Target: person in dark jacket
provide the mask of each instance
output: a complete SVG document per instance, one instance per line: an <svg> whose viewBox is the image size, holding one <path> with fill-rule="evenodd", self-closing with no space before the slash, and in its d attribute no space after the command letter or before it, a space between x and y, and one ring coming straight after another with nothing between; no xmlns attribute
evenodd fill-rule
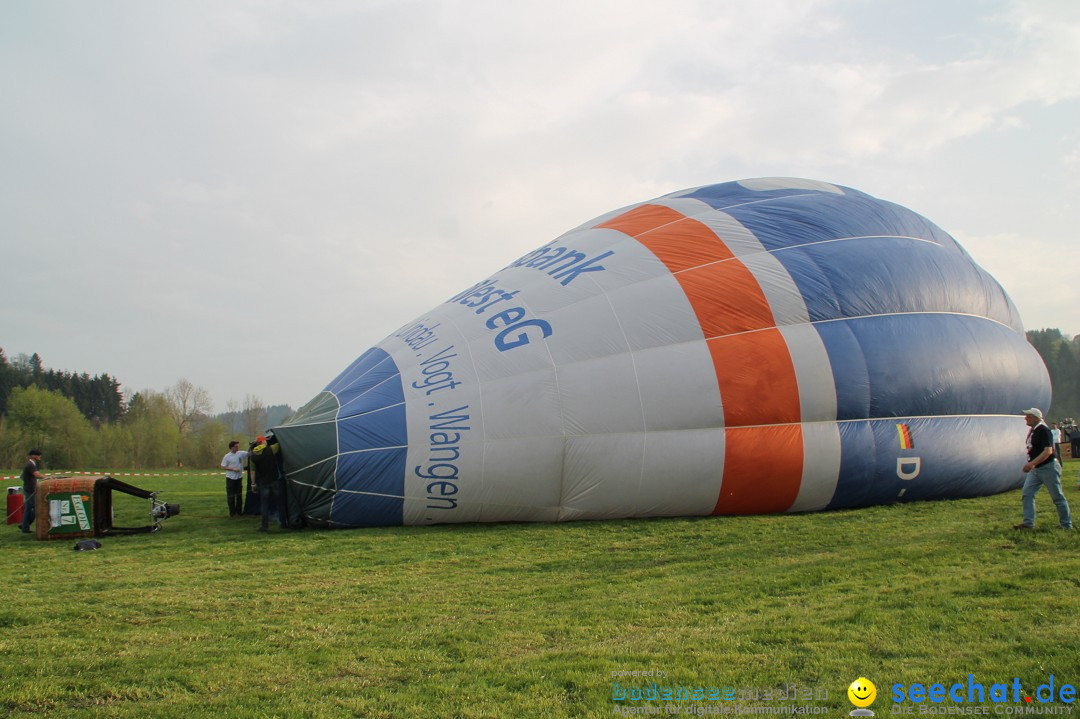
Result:
<svg viewBox="0 0 1080 719"><path fill-rule="evenodd" d="M29 525L35 521L35 497L36 483L38 479L43 479L44 475L40 471L40 461L42 453L39 449L31 449L28 454L28 460L22 471L23 493L24 498L23 515L20 525L20 531L24 533L30 533Z"/></svg>
<svg viewBox="0 0 1080 719"><path fill-rule="evenodd" d="M278 461L280 446L273 437L268 441L267 437L259 435L249 451L248 459L255 472L255 482L260 497L261 521L258 531L267 532L269 527L271 496L276 504L279 524L283 528L288 528L288 514L286 505L285 488Z"/></svg>

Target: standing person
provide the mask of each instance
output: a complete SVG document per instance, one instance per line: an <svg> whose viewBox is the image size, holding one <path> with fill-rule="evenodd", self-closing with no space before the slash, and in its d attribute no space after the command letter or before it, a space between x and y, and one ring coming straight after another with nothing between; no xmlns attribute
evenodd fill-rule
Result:
<svg viewBox="0 0 1080 719"><path fill-rule="evenodd" d="M243 511L243 486L244 466L248 459L248 452L239 450L239 441L234 440L229 443L229 451L223 458L220 466L226 470L226 495L230 517L241 515Z"/></svg>
<svg viewBox="0 0 1080 719"><path fill-rule="evenodd" d="M35 501L36 481L45 477L40 471L40 460L42 453L39 449L31 449L28 454L28 460L22 471L23 491L24 500L23 515L20 527L21 532L30 533L29 525L35 521Z"/></svg>
<svg viewBox="0 0 1080 719"><path fill-rule="evenodd" d="M1057 422L1052 424L1051 432L1052 438L1052 444L1054 451L1054 456L1059 463L1062 463L1060 444L1061 446L1062 432Z"/></svg>
<svg viewBox="0 0 1080 719"><path fill-rule="evenodd" d="M287 512L285 505L283 481L280 477L277 456L280 446L275 439L269 442L265 436L259 435L249 454L249 460L255 471L255 482L260 498L261 524L257 531L268 532L271 497L276 504L279 522L282 528L287 528Z"/></svg>
<svg viewBox="0 0 1080 719"><path fill-rule="evenodd" d="M1022 470L1028 474L1023 485L1022 500L1023 523L1014 525L1014 529L1033 529L1035 525L1035 496L1040 486L1045 486L1058 510L1060 525L1063 529L1072 529L1070 508L1061 490L1061 466L1054 457L1051 432L1043 420L1042 412L1037 408L1024 410L1025 421L1030 428L1026 442L1029 461L1023 465Z"/></svg>

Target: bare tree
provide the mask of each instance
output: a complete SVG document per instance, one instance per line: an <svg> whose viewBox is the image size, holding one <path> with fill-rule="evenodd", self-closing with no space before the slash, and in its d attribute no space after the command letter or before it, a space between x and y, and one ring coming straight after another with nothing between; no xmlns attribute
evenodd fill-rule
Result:
<svg viewBox="0 0 1080 719"><path fill-rule="evenodd" d="M253 439L257 435L261 434L265 427L267 420L267 409L259 397L249 394L244 397L242 416L243 414L244 428L249 438Z"/></svg>
<svg viewBox="0 0 1080 719"><path fill-rule="evenodd" d="M240 404L234 399L230 398L226 403L226 412L229 418L228 427L230 433L237 433L243 431L243 425Z"/></svg>
<svg viewBox="0 0 1080 719"><path fill-rule="evenodd" d="M181 378L171 387L167 389L164 394L169 404L171 416L180 436L177 445L177 466L183 466L181 455L181 446L185 437L191 430L198 419L207 416L212 409L212 401L208 392L203 387L197 387L185 378Z"/></svg>

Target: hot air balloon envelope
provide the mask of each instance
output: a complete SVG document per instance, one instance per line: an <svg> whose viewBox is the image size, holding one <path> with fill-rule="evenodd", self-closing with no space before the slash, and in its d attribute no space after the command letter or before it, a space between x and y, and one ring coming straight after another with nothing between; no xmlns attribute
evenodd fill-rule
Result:
<svg viewBox="0 0 1080 719"><path fill-rule="evenodd" d="M1017 311L1003 290L948 234L910 210L851 189L809 179L767 178L692 188L603 215L516 259L404 326L356 359L288 423L278 428L293 513L313 526L346 527L455 522L534 521L810 511L936 498L979 496L1015 488L1020 484L1026 426L1020 410L1050 405L1050 385L1044 364L1026 340Z"/></svg>

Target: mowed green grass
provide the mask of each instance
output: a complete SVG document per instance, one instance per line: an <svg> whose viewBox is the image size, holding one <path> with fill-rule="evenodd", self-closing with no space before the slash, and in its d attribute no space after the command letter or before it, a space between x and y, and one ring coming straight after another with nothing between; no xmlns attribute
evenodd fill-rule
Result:
<svg viewBox="0 0 1080 719"><path fill-rule="evenodd" d="M970 673L983 683L1020 681L1029 693L1054 675L1056 684L1080 682L1080 532L1061 532L1046 493L1039 495L1039 530L1012 531L1021 514L1019 491L986 498L799 515L457 526L256 533L257 517L225 517L223 480L215 477L132 478L183 508L154 535L104 539L98 552L73 552L73 541L35 542L9 526L1 535L0 715L12 717L575 717L612 715L612 672L661 669L668 685L770 689L792 684L827 691L831 717L851 711L845 688L861 675L878 685L877 715L887 714L891 684L964 682ZM1063 474L1067 497L1080 513L1076 461ZM125 522L137 521L146 503L124 497L116 501ZM620 686L646 681L620 678Z"/></svg>

